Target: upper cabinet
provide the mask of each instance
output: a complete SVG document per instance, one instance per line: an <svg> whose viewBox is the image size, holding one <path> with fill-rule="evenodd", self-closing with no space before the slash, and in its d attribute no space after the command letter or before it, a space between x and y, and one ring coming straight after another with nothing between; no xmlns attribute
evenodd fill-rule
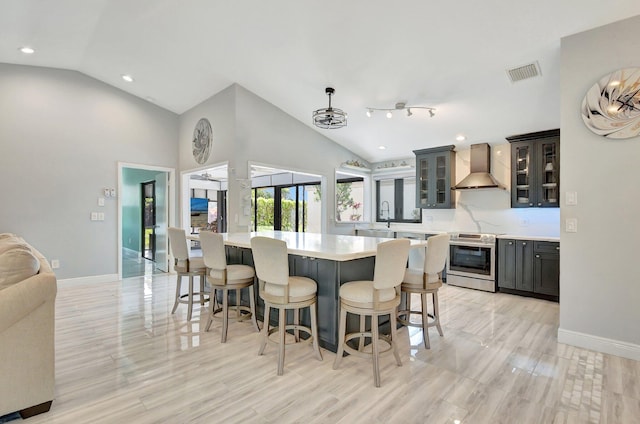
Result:
<svg viewBox="0 0 640 424"><path fill-rule="evenodd" d="M557 129L506 137L511 144L511 204L512 208L533 207L559 207L560 165L559 151L560 131Z"/></svg>
<svg viewBox="0 0 640 424"><path fill-rule="evenodd" d="M414 151L416 158L416 208L425 209L447 209L455 207L455 197L453 196L452 185L455 181L455 158L454 145L418 150Z"/></svg>

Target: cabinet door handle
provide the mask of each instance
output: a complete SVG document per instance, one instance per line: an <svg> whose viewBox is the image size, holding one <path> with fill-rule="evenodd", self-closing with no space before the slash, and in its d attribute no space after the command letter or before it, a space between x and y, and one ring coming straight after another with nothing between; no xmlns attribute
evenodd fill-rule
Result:
<svg viewBox="0 0 640 424"><path fill-rule="evenodd" d="M558 250L559 252L560 248L559 246L555 248L557 249L555 250Z"/></svg>
<svg viewBox="0 0 640 424"><path fill-rule="evenodd" d="M539 203L536 205L540 206L543 204Z"/></svg>
<svg viewBox="0 0 640 424"><path fill-rule="evenodd" d="M538 254L535 255L536 258L540 258L540 255Z"/></svg>
<svg viewBox="0 0 640 424"><path fill-rule="evenodd" d="M513 242L510 242L507 244L512 245L513 245Z"/></svg>
<svg viewBox="0 0 640 424"><path fill-rule="evenodd" d="M533 206L533 203L529 203L529 206Z"/></svg>
<svg viewBox="0 0 640 424"><path fill-rule="evenodd" d="M313 257L309 257L310 262L311 261L313 261L317 258Z"/></svg>
<svg viewBox="0 0 640 424"><path fill-rule="evenodd" d="M522 244L523 246L527 246L525 245L528 243L524 242Z"/></svg>

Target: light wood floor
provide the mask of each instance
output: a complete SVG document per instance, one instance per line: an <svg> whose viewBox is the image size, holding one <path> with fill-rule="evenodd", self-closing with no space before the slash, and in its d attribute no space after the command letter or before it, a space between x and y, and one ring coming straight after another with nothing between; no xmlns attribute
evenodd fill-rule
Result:
<svg viewBox="0 0 640 424"><path fill-rule="evenodd" d="M257 356L259 339L249 323L231 323L227 344L220 344L219 323L208 333L202 331L207 318L196 310L192 322L186 322L186 305L180 305L176 314L171 316L175 276L157 275L104 284L60 286L57 299L56 334L56 395L51 412L29 419L29 423L286 423L596 423L635 423L640 419L640 363L556 343L559 304L502 294L494 294L447 286L441 288L441 318L445 335L442 339L432 328L430 352L422 348L420 331L400 329L399 340L403 366L398 368L391 356L381 360L382 388L374 388L370 361L346 356L337 372L331 369L336 354L323 350L324 361L316 361L310 346L287 350L284 376L276 377L276 350L269 345L264 356Z"/></svg>

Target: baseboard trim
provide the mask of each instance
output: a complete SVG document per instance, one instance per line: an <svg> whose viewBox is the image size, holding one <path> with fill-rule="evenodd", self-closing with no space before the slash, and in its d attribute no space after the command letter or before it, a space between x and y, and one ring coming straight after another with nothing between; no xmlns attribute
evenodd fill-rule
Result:
<svg viewBox="0 0 640 424"><path fill-rule="evenodd" d="M73 285L94 284L112 282L120 280L117 274L107 274L103 275L100 275L81 277L65 279L61 279L57 280L58 285Z"/></svg>
<svg viewBox="0 0 640 424"><path fill-rule="evenodd" d="M640 361L640 345L601 337L569 330L558 329L558 342L605 353Z"/></svg>

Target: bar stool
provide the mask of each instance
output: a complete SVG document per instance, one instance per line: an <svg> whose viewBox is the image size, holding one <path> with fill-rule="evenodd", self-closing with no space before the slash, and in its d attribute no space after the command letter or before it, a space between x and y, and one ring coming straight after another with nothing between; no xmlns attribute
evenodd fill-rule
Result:
<svg viewBox="0 0 640 424"><path fill-rule="evenodd" d="M210 284L213 297L216 290L222 291L222 308L216 308L215 301L209 301L209 316L205 331L209 331L214 318L219 318L215 315L222 312L221 344L226 342L229 317L229 309L235 309L237 315L231 319L242 321L251 318L254 328L259 332L255 311L255 296L253 287L255 278L255 272L251 266L239 264L227 265L223 235L204 230L200 234L200 240L204 262L207 268L207 280ZM241 305L241 291L241 289L249 288L250 307ZM229 290L235 290L236 300L236 305L228 305Z"/></svg>
<svg viewBox="0 0 640 424"><path fill-rule="evenodd" d="M171 251L174 257L174 269L177 274L176 296L173 308L171 313L174 314L179 304L183 303L188 305L187 320L191 321L193 304L193 295L199 295L201 306L209 299L204 297L204 286L206 270L202 257L190 257L188 252L186 234L183 229L173 227L169 227L168 231ZM181 294L181 287L182 277L189 276L189 281L188 294ZM200 288L199 292L194 292L193 281L193 276L198 276L200 281Z"/></svg>
<svg viewBox="0 0 640 424"><path fill-rule="evenodd" d="M393 352L398 366L402 365L396 343L396 322L397 308L400 302L400 286L406 268L410 246L410 241L406 239L398 239L377 244L377 249L373 281L353 281L342 284L339 291L340 301L340 312L338 349L333 369L337 369L342 359L344 351L352 355L368 358L372 357L374 382L376 387L380 387L379 356L384 353ZM360 315L360 332L346 334L346 325L347 313ZM390 315L390 337L379 333L379 316ZM371 352L364 352L364 337L371 337ZM371 332L366 332L364 326L364 319L367 315L371 317ZM346 343L355 338L360 339L359 349L353 348ZM380 351L379 340L385 341L390 347L386 350Z"/></svg>
<svg viewBox="0 0 640 424"><path fill-rule="evenodd" d="M309 278L289 275L289 268L287 248L286 242L279 240L259 236L251 238L251 247L253 255L255 270L259 280L259 294L264 302L264 316L259 356L264 353L267 343L278 344L278 358L277 375L283 375L285 351L285 332L293 329L295 336L295 343L299 343L298 332L303 331L311 336L304 342L312 342L314 351L318 360L322 360L322 356L319 348L316 305L317 301L317 285L315 281ZM300 309L310 307L311 328L299 324L298 321ZM271 308L279 309L278 326L269 330L270 313ZM286 324L286 309L292 309L294 313L294 324ZM271 340L268 336L278 332L278 341Z"/></svg>
<svg viewBox="0 0 640 424"><path fill-rule="evenodd" d="M428 328L435 326L442 337L443 333L440 323L439 313L438 290L442 285L441 273L445 266L448 255L449 245L449 234L439 234L428 238L423 269L407 269L400 289L407 297L407 309L398 312L398 321L403 325L422 328L423 334L423 342L426 349L430 349ZM411 310L411 293L419 293L421 297L421 311ZM428 314L427 307L427 294L432 294L433 310L433 315ZM411 323L411 314L421 314L421 323Z"/></svg>

